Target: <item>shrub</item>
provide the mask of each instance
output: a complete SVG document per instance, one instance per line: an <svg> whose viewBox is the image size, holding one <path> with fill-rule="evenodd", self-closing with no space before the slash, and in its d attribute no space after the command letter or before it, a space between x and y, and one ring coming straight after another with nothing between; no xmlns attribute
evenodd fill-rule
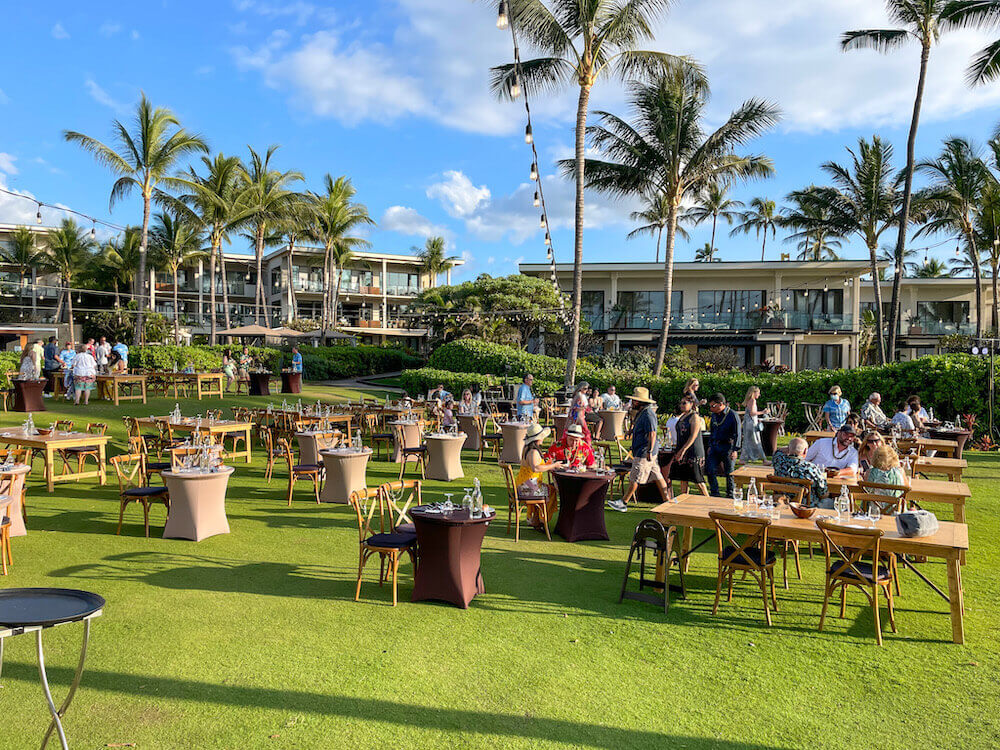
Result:
<svg viewBox="0 0 1000 750"><path fill-rule="evenodd" d="M302 353L304 373L309 380L334 380L392 372L420 367L423 362L421 358L400 347L385 347L361 345L357 346L340 346L323 347L302 347L298 350ZM291 363L291 351L282 352L282 366L289 367Z"/></svg>
<svg viewBox="0 0 1000 750"><path fill-rule="evenodd" d="M483 390L499 382L503 379L481 373L462 373L429 368L423 368L404 371L400 377L401 387L412 396L424 395L439 384L444 384L445 388L458 398L464 389L477 384ZM534 393L539 396L553 395L562 384L535 378L533 388Z"/></svg>
<svg viewBox="0 0 1000 750"><path fill-rule="evenodd" d="M566 363L564 359L542 355L531 354L521 349L474 339L463 339L445 344L436 348L429 359L428 367L457 372L486 373L520 379L526 373L532 373L536 378L556 382L564 380ZM582 379L595 369L592 364L581 360L578 366L578 374Z"/></svg>

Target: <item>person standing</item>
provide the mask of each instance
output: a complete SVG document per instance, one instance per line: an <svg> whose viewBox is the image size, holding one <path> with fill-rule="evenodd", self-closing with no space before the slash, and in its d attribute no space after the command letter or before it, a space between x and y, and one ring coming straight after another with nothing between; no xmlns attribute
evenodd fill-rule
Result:
<svg viewBox="0 0 1000 750"><path fill-rule="evenodd" d="M303 361L302 356L297 347L293 346L291 350L292 352L291 369L293 373L303 373Z"/></svg>
<svg viewBox="0 0 1000 750"><path fill-rule="evenodd" d="M42 372L44 360L44 349L41 339L37 339L29 346L36 374L36 379L40 377Z"/></svg>
<svg viewBox="0 0 1000 750"><path fill-rule="evenodd" d="M760 396L760 389L756 386L751 386L747 392L743 403L744 411L740 457L741 462L761 461L766 458L761 441L760 416L764 413L758 409L757 400Z"/></svg>
<svg viewBox="0 0 1000 750"><path fill-rule="evenodd" d="M534 421L535 411L539 400L533 394L532 387L534 380L533 375L529 373L524 376L516 394L515 404L516 408L516 415L519 421L531 422Z"/></svg>
<svg viewBox="0 0 1000 750"><path fill-rule="evenodd" d="M732 477L740 434L740 423L735 413L730 409L724 396L720 393L716 393L709 399L710 419L710 429L709 444L706 454L706 463L705 474L707 475L709 492L713 496L719 496L718 476L720 467L725 478L726 488L726 497L732 497L733 482Z"/></svg>
<svg viewBox="0 0 1000 750"><path fill-rule="evenodd" d="M113 351L117 352L123 363L123 367L127 369L129 365L129 348L125 343L119 340L112 347Z"/></svg>
<svg viewBox="0 0 1000 750"><path fill-rule="evenodd" d="M89 350L87 345L80 345L72 364L73 382L75 397L74 402L78 405L83 394L84 404L89 404L90 393L94 390L96 384L97 366L96 360Z"/></svg>
<svg viewBox="0 0 1000 750"><path fill-rule="evenodd" d="M30 346L22 350L17 378L20 380L34 380L38 378L38 372L35 365L35 361Z"/></svg>
<svg viewBox="0 0 1000 750"><path fill-rule="evenodd" d="M99 372L107 372L111 348L110 344L107 342L106 337L101 336L95 350L95 359L98 366Z"/></svg>
<svg viewBox="0 0 1000 750"><path fill-rule="evenodd" d="M91 356L95 358L96 363L96 346L94 338L88 338L85 346L86 350Z"/></svg>
<svg viewBox="0 0 1000 750"><path fill-rule="evenodd" d="M648 483L651 477L655 482L664 503L670 500L670 488L662 474L658 459L659 447L657 431L656 404L645 387L637 387L631 397L633 413L633 424L631 449L633 460L629 476L629 485L623 498L607 502L608 507L619 512L624 512L640 485Z"/></svg>
<svg viewBox="0 0 1000 750"><path fill-rule="evenodd" d="M63 373L63 383L66 400L70 400L73 395L73 379L72 364L76 356L76 352L71 341L67 341L63 350L60 351L59 358Z"/></svg>
<svg viewBox="0 0 1000 750"><path fill-rule="evenodd" d="M829 399L822 408L823 419L832 431L836 432L844 425L851 410L850 402L842 397L842 392L839 386L835 385L828 391Z"/></svg>
<svg viewBox="0 0 1000 750"><path fill-rule="evenodd" d="M670 478L681 482L681 492L686 494L690 483L696 484L704 496L709 494L704 475L705 451L702 435L703 429L703 421L698 412L698 401L696 395L686 394L679 402L680 415L676 424L677 438L677 448L674 459L671 465Z"/></svg>
<svg viewBox="0 0 1000 750"><path fill-rule="evenodd" d="M45 388L45 392L52 394L54 387L54 373L60 370L59 351L55 336L50 336L47 343L43 349L43 373L47 381Z"/></svg>

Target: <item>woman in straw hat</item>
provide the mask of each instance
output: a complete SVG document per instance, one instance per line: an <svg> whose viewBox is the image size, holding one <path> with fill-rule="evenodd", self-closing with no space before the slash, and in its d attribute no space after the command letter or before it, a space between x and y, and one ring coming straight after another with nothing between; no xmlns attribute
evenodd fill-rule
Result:
<svg viewBox="0 0 1000 750"><path fill-rule="evenodd" d="M545 483L544 473L564 467L561 462L546 462L542 453L542 445L551 433L550 429L535 422L527 430L520 466L515 482L518 492L533 496L547 495L547 517L552 518L556 511L557 499L556 489L551 483ZM543 521L542 515L536 506L530 505L527 508L529 523L536 528L541 528Z"/></svg>

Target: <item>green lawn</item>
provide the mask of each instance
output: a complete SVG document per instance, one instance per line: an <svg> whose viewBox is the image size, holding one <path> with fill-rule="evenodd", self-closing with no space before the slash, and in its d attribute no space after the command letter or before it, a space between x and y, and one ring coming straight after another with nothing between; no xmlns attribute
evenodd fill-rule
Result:
<svg viewBox="0 0 1000 750"><path fill-rule="evenodd" d="M611 542L564 543L528 530L516 546L499 521L490 527L481 557L487 590L466 612L447 605L409 603L413 572L403 564L400 605L394 610L370 563L360 603L353 602L357 560L357 528L347 506L315 506L303 484L291 509L284 504L285 472L280 468L271 486L263 482L263 461L237 465L226 500L232 533L196 543L156 538L162 529L162 508L152 511L154 538L142 538L141 512L133 506L121 537L114 535L118 509L115 489L88 480L47 494L37 476L29 484L29 536L13 540L14 568L3 585L77 587L99 592L109 601L104 616L95 622L87 672L65 724L73 748L99 748L111 743L135 743L138 748L366 748L370 747L615 748L988 748L1000 745L1000 558L995 541L1000 530L997 457L973 453L967 475L975 496L969 510L972 546L965 572L967 646L953 646L946 603L906 571L898 606L899 635L886 631L884 648L875 645L870 612L853 593L845 621L834 617L819 634L821 560L805 561L804 579L779 592L780 611L766 629L758 599L749 583L738 585L734 601L711 617L716 562L710 545L693 556L687 601L674 600L668 616L651 604L617 601L627 542L648 508L607 516ZM48 722L30 636L8 639L0 693L0 749L36 746ZM51 417L109 421L116 445L123 445L122 414L165 413L175 402L170 398L141 406L55 406L35 421L45 426ZM70 625L46 633L48 661L58 703L70 682L81 630ZM466 454L466 473L480 476L491 504L505 508L502 478L494 463L477 464ZM369 484L393 477L395 466L372 463ZM944 586L944 565L929 562L922 569ZM217 405L218 401L182 403L186 415ZM303 398L344 396L346 391L309 389ZM427 482L426 497L440 500L443 483ZM23 415L3 414L0 426L18 425ZM267 402L243 397L225 405Z"/></svg>

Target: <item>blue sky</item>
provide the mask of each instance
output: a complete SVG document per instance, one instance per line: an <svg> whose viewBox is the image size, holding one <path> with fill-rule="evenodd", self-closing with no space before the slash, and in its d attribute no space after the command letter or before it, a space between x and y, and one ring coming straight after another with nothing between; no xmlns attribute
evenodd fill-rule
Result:
<svg viewBox="0 0 1000 750"><path fill-rule="evenodd" d="M206 136L213 150L245 156L247 145L281 144L277 165L305 172L309 189L318 189L324 173L350 175L379 226L369 236L379 250L403 253L430 234L445 234L453 252L467 259L461 275L513 273L516 260L545 260L537 209L532 208L522 104L495 103L487 90L488 67L510 59L510 36L495 29L495 13L486 3L467 0L385 0L321 2L262 0L155 0L145 3L73 3L53 0L40 7L18 2L5 9L5 37L0 82L0 185L123 224L141 218L137 199L107 210L111 176L88 155L60 138L66 127L107 139L112 119L127 116L140 90L177 113L184 125ZM781 125L752 148L773 157L778 172L773 179L735 190L735 198L780 197L820 178L819 163L845 158L844 147L876 132L895 144L901 166L919 53L914 45L887 57L868 52L840 53L836 42L842 30L886 25L880 2L866 0L679 0L649 47L694 56L706 66L714 88L710 112L716 123L744 99L755 95L776 101L785 114ZM917 154L932 156L943 137L958 133L984 141L1000 121L1000 85L970 91L961 80L965 64L992 34L964 30L944 36L934 54ZM571 154L575 94L571 92L532 102L557 259L572 259L572 186L553 175L555 159ZM625 241L632 205L588 194L585 258L589 260L652 260L652 241ZM716 243L726 261L760 257L754 237L729 239L723 230ZM0 195L0 222L33 221L35 205ZM623 111L622 87L608 80L595 91L593 108ZM678 248L678 260L689 260L709 236L705 226ZM934 252L945 259L954 253L947 243Z"/></svg>

